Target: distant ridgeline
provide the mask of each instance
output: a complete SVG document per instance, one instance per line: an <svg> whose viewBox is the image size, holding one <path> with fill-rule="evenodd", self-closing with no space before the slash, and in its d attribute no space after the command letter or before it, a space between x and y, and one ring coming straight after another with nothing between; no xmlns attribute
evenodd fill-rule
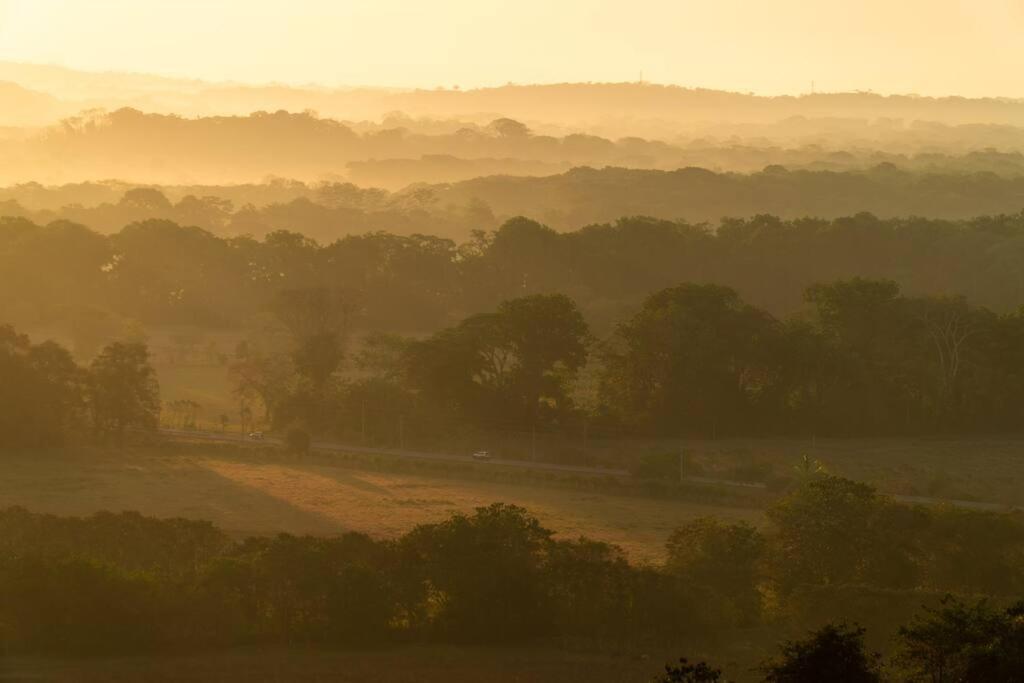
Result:
<svg viewBox="0 0 1024 683"><path fill-rule="evenodd" d="M393 113L379 121L350 122L282 110L192 118L129 109L87 111L47 128L0 128L0 185L32 181L51 183L81 182L99 178L122 178L150 184L216 184L261 183L265 178L336 179L395 190L421 183L450 183L494 175L549 176L577 167L671 170L697 167L727 172L755 173L771 166L817 171L867 171L883 163L911 172L951 174L991 173L1018 177L1024 168L1024 121L1006 125L996 121L1019 118L1024 104L989 102L1009 115L954 125L927 118L883 119L862 111L849 118L791 116L756 122L741 116L731 120L721 111L708 110L705 121L683 124L639 120L545 125L543 119L501 116L431 119ZM703 214L674 214L670 217L702 218ZM0 82L0 121L5 90ZM830 211L849 212L845 206L828 207ZM873 205L853 207L878 211ZM737 206L726 215L746 210Z"/></svg>

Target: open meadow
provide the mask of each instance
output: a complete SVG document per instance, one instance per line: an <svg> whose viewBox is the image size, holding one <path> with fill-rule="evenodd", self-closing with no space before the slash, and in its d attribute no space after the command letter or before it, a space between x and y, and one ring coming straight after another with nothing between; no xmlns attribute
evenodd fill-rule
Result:
<svg viewBox="0 0 1024 683"><path fill-rule="evenodd" d="M562 537L571 538L583 535L621 546L632 561L656 561L661 558L664 542L673 529L696 517L709 515L758 523L762 513L758 509L716 506L704 503L625 496L553 486L471 480L430 473L393 472L332 465L330 456L299 460L273 449L234 449L202 444L169 448L155 447L7 455L0 463L0 504L60 515L85 515L101 510L136 510L148 515L209 520L236 536L285 533L327 535L356 530L381 539L397 536L419 524L440 521L457 512L464 512L499 501L523 506Z"/></svg>
<svg viewBox="0 0 1024 683"><path fill-rule="evenodd" d="M216 444L188 443L37 453L9 453L0 462L0 506L21 506L34 511L65 515L87 515L100 510L135 510L148 515L209 520L236 536L279 533L333 535L355 530L379 538L394 538L419 524L433 522L498 501L524 506L563 539L584 535L620 546L634 562L657 562L662 558L664 542L672 530L696 517L710 516L761 524L765 497L716 499L716 487L705 486L707 495L683 495L681 499L619 494L595 481L594 487L561 485L557 480L524 481L511 476L504 482L500 470L488 465L465 468L428 467L386 458L338 456L327 452L300 459L274 448L238 448ZM725 479L791 477L801 452L814 453L831 472L875 485L881 492L902 496L993 503L1007 507L1020 505L1020 482L1024 480L1024 443L1017 439L930 439L818 440L813 451L797 440L759 440L690 441L684 445L698 474Z"/></svg>

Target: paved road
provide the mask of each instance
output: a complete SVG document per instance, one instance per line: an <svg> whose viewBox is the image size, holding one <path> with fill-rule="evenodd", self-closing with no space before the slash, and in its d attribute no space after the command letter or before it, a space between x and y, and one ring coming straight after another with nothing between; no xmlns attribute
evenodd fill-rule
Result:
<svg viewBox="0 0 1024 683"><path fill-rule="evenodd" d="M479 463L470 456L396 449L373 448L333 442L314 442L311 447L324 451L373 454L409 458L466 463ZM605 476L626 477L631 475L625 470L566 465L559 464L494 458L486 463L497 465L529 469L572 473L593 476ZM1004 511L1018 508L1004 504L978 501L955 500L895 494L883 494L894 500L910 504L945 505L968 509L995 511ZM161 429L160 433L174 438L193 439L254 445L258 443L284 446L283 440L266 436L262 442L255 442L237 435L212 432ZM686 482L743 488L766 489L765 483L691 476L684 478Z"/></svg>
<svg viewBox="0 0 1024 683"><path fill-rule="evenodd" d="M480 463L468 455L462 455L395 449L373 448L333 442L318 441L311 444L312 448L323 451L372 454L439 461L447 461L465 463ZM491 458L486 464L589 475L594 476L628 476L628 472L623 470L495 458ZM160 433L174 438L193 439L234 443L284 445L283 440L269 437L257 442L236 435L213 432L189 431L162 429Z"/></svg>

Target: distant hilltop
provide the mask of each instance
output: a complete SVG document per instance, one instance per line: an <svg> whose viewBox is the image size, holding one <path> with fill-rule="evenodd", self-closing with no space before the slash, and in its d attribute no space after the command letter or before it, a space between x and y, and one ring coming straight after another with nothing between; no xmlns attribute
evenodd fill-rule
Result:
<svg viewBox="0 0 1024 683"><path fill-rule="evenodd" d="M540 130L578 130L611 136L662 136L687 132L688 127L711 122L763 124L794 118L886 119L957 124L992 124L1024 126L1024 100L1003 98L926 97L914 95L883 95L867 92L769 96L647 83L572 83L541 85L516 84L474 89L405 90L380 87L333 88L309 85L219 83L142 74L80 71L57 66L0 62L0 126L48 125L84 110L130 107L146 112L191 116L248 114L257 111L315 111L323 116L348 120L379 119L396 110L413 116L456 117L483 122L503 115L524 121Z"/></svg>

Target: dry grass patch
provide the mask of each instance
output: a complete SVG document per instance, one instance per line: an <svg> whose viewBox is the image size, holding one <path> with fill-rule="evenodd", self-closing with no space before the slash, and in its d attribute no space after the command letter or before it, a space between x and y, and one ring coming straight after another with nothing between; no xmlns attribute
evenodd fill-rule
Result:
<svg viewBox="0 0 1024 683"><path fill-rule="evenodd" d="M221 453L222 449L197 445L179 453L154 449L18 454L0 460L0 506L20 505L34 511L65 515L87 515L99 510L136 510L148 515L207 519L236 535L288 532L298 534L333 534L354 530L380 538L400 536L418 524L440 521L453 514L500 501L524 506L561 537L587 536L622 546L633 561L659 561L665 539L674 528L695 517L709 515L760 522L760 510L614 495L553 486L475 481L435 475L382 472L332 466L321 462L297 462L257 451L235 455Z"/></svg>

